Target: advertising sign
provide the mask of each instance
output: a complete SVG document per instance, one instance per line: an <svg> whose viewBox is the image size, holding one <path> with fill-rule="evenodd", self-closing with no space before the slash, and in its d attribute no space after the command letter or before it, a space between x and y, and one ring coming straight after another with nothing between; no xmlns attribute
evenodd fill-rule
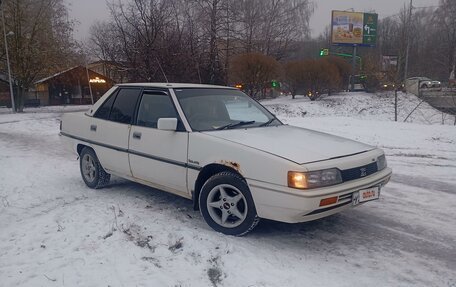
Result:
<svg viewBox="0 0 456 287"><path fill-rule="evenodd" d="M331 36L332 45L339 45L376 46L377 26L378 14L370 13L339 11L332 11Z"/></svg>

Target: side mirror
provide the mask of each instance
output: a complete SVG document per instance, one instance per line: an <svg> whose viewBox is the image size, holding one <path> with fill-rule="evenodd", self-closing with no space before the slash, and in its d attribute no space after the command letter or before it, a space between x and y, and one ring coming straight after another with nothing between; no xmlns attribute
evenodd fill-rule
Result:
<svg viewBox="0 0 456 287"><path fill-rule="evenodd" d="M157 127L159 130L176 131L178 122L177 118L159 118L158 120Z"/></svg>

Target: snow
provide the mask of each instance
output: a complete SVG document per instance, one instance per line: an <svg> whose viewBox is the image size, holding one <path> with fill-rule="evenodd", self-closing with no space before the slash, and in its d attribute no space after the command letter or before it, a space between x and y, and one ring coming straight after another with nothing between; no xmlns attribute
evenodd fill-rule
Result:
<svg viewBox="0 0 456 287"><path fill-rule="evenodd" d="M391 95L373 95L359 93L336 95L312 102L302 97L294 100L284 97L262 102L285 123L332 133L382 147L394 172L392 180L382 191L380 200L314 222L293 224L264 221L248 236L240 238L224 236L211 230L188 200L117 178L106 188L97 191L87 188L80 177L77 157L66 150L59 134L59 118L64 111L87 110L88 106L27 109L25 114L9 114L6 109L0 109L0 286L373 286L456 286L456 248L454 241L456 234L456 136L453 116L444 116L445 124L441 126L442 114L423 103L406 123L392 121L394 114ZM412 96L400 94L399 121L403 120L420 101Z"/></svg>
<svg viewBox="0 0 456 287"><path fill-rule="evenodd" d="M273 100L264 101L263 104L280 117L292 117L315 116L320 117L324 116L351 117L373 120L390 121L394 121L394 96L393 92L387 92L376 94L372 94L361 92L354 93L342 93L335 95L323 97L316 101L310 101L307 97L299 96L291 102L291 97L280 97ZM406 121L410 122L424 124L441 124L442 120L447 124L454 125L454 117L436 110L426 103L422 101L414 95L398 92L398 121L403 122L412 111L418 106L418 107Z"/></svg>

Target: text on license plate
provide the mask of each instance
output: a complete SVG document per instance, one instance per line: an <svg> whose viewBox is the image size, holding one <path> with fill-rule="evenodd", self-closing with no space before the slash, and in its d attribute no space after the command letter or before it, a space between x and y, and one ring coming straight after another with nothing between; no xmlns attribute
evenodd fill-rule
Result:
<svg viewBox="0 0 456 287"><path fill-rule="evenodd" d="M377 186L369 188L366 189L363 189L353 193L353 205L356 205L362 202L378 199L380 194L380 188Z"/></svg>

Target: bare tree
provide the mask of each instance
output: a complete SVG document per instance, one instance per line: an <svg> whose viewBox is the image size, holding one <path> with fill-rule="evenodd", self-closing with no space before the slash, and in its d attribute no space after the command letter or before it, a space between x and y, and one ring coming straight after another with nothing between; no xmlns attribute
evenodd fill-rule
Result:
<svg viewBox="0 0 456 287"><path fill-rule="evenodd" d="M292 43L296 43L296 39L308 35L308 21L313 7L310 0L295 0L291 1L279 0L235 0L110 0L109 5L112 19L105 23L99 23L92 28L92 45L96 47L97 55L100 59L121 62L128 68L130 80L160 81L166 78L175 81L186 81L207 83L228 84L232 58L247 51L267 53L278 60L285 55Z"/></svg>
<svg viewBox="0 0 456 287"><path fill-rule="evenodd" d="M6 31L11 31L8 43L11 53L11 64L13 77L17 86L17 93L15 96L16 107L20 113L23 109L27 92L34 86L34 82L40 77L44 77L63 69L71 66L80 61L80 56L77 52L78 46L72 36L73 28L73 24L68 18L68 12L63 0L4 0L2 5L5 15Z"/></svg>
<svg viewBox="0 0 456 287"><path fill-rule="evenodd" d="M456 1L452 0L440 0L440 4L435 14L435 21L438 31L440 31L441 39L447 59L446 68L449 76L453 68L456 63L456 7Z"/></svg>
<svg viewBox="0 0 456 287"><path fill-rule="evenodd" d="M203 33L202 41L206 43L208 48L207 71L208 76L207 78L207 82L213 84L220 82L223 77L220 74L221 65L219 55L219 43L218 39L224 24L226 23L226 18L223 20L223 14L226 13L226 7L227 3L223 0L194 0L196 4L195 8L198 12L199 21L201 24L201 30Z"/></svg>
<svg viewBox="0 0 456 287"><path fill-rule="evenodd" d="M308 23L314 7L312 2L308 0L241 0L235 7L238 16L237 19L238 39L244 46L246 52L258 51L276 58L281 59L286 55L292 44L304 38L309 35L309 27Z"/></svg>
<svg viewBox="0 0 456 287"><path fill-rule="evenodd" d="M294 99L298 92L302 91L304 89L306 80L305 67L304 69L305 61L292 61L284 64L284 80L292 96L292 99Z"/></svg>

